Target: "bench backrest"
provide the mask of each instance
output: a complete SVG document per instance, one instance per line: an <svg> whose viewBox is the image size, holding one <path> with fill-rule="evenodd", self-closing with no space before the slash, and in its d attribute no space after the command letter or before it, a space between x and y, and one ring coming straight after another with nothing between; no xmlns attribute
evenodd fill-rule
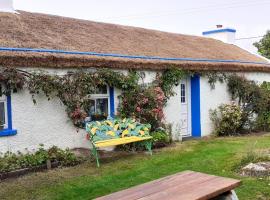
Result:
<svg viewBox="0 0 270 200"><path fill-rule="evenodd" d="M150 136L149 134L151 126L150 124L142 124L138 122L137 122L133 119L127 118L124 119L116 119L100 121L96 121L90 122L86 124L86 130L91 141L94 142L105 140L115 139L120 138L134 136L142 137L146 137Z"/></svg>

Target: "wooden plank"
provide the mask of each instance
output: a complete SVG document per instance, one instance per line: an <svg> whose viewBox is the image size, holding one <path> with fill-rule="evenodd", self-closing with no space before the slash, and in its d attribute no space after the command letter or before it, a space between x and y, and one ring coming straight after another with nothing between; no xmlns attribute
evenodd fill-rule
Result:
<svg viewBox="0 0 270 200"><path fill-rule="evenodd" d="M186 171L186 173L180 173L172 175L159 179L149 182L133 187L125 190L114 193L110 195L105 196L97 199L108 200L106 199L111 199L111 197L114 197L115 199L120 198L124 198L122 197L132 193L141 191L145 189L146 188L161 184L162 184L166 181L163 180L171 180L177 175L182 176L186 176L190 174L192 174L192 172ZM108 197L110 198L107 198Z"/></svg>
<svg viewBox="0 0 270 200"><path fill-rule="evenodd" d="M164 188L164 187L168 187L173 186L175 182L181 182L181 183L186 180L192 181L194 177L195 179L193 172L188 172L186 173L181 173L176 176L177 175L174 175L160 179L147 183L122 191L109 195L109 199L116 199L120 200L125 199L130 199L130 200L134 199L138 199L150 194L158 192ZM106 196L105 199L107 199Z"/></svg>
<svg viewBox="0 0 270 200"><path fill-rule="evenodd" d="M180 186L176 186L159 192L151 195L140 198L140 200L164 200L162 199L170 200L181 199L200 200L206 200L210 198L216 197L221 194L223 193L231 190L238 186L238 184L235 185L235 181L231 182L224 180L224 178L221 179L218 177L208 177L208 180L205 176L204 179L200 179L197 183L196 181L191 184L185 184L184 187ZM217 179L220 179L221 181L222 182L218 182Z"/></svg>
<svg viewBox="0 0 270 200"><path fill-rule="evenodd" d="M201 200L206 200L217 196L223 193L231 190L240 185L240 181L234 179L226 178L195 172L189 171L184 172L169 176L147 183L109 195L102 197L96 199L101 200L122 200L126 199L133 200L161 200L165 199L172 200L180 199Z"/></svg>
<svg viewBox="0 0 270 200"><path fill-rule="evenodd" d="M166 182L164 182L161 186L160 188L160 185L157 185L149 190L149 191L145 192L144 191L142 197L138 197L137 194L134 199L149 199L144 197L150 197L154 196L154 198L149 198L152 199L167 199L168 195L165 188L169 189L170 188L175 188L178 190L183 189L183 192L185 192L185 188L190 187L191 187L199 181L205 181L209 180L209 177L201 176L200 177L198 176L190 175L189 177L185 177L185 179L176 180L172 182L170 183L172 184L166 184ZM162 192L162 195L161 195L158 193ZM179 189L179 185L181 186ZM149 195L149 192L150 191L151 192ZM155 195L157 194L159 194L159 195Z"/></svg>

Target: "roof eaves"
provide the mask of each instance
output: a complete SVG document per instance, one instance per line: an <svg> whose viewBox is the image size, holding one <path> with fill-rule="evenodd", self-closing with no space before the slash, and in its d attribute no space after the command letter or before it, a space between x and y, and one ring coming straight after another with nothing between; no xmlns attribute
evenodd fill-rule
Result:
<svg viewBox="0 0 270 200"><path fill-rule="evenodd" d="M219 63L232 63L247 64L266 65L270 67L270 63L264 62L257 62L238 60L232 60L216 59L196 58L172 58L160 57L150 56L130 55L121 54L105 53L90 52L70 51L61 50L47 49L43 49L23 48L1 47L0 47L0 51L5 52L3 51L10 52L19 52L40 53L47 53L58 54L79 55L85 55L89 56L106 57L120 58L133 59L152 60L163 61L179 61L198 62Z"/></svg>

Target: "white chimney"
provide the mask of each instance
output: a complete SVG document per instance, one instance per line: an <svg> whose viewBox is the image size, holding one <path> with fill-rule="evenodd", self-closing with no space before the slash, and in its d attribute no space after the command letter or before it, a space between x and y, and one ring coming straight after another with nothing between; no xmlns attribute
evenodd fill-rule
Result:
<svg viewBox="0 0 270 200"><path fill-rule="evenodd" d="M17 13L14 9L13 4L13 0L0 0L0 12L6 12L13 13Z"/></svg>
<svg viewBox="0 0 270 200"><path fill-rule="evenodd" d="M203 36L220 40L226 43L233 44L235 43L235 40L236 30L232 28L223 28L223 26L221 25L217 25L217 28L213 30L202 32Z"/></svg>

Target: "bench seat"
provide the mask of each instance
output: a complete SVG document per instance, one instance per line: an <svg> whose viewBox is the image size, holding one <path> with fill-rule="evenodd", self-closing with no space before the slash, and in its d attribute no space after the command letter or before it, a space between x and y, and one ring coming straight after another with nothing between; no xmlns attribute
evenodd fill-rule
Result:
<svg viewBox="0 0 270 200"><path fill-rule="evenodd" d="M107 140L105 140L94 142L95 147L104 147L115 146L125 144L136 142L147 140L151 139L152 137L151 136L143 137L133 136L129 136L131 137L118 138Z"/></svg>
<svg viewBox="0 0 270 200"><path fill-rule="evenodd" d="M141 142L144 147L149 151L150 155L152 155L152 136L150 136L150 132L151 126L150 124L141 124L134 119L126 118L124 119L113 119L101 121L96 121L90 122L86 124L87 137L92 145L91 150L93 155L96 159L97 166L100 166L99 162L98 149L104 147L114 146L132 143Z"/></svg>

